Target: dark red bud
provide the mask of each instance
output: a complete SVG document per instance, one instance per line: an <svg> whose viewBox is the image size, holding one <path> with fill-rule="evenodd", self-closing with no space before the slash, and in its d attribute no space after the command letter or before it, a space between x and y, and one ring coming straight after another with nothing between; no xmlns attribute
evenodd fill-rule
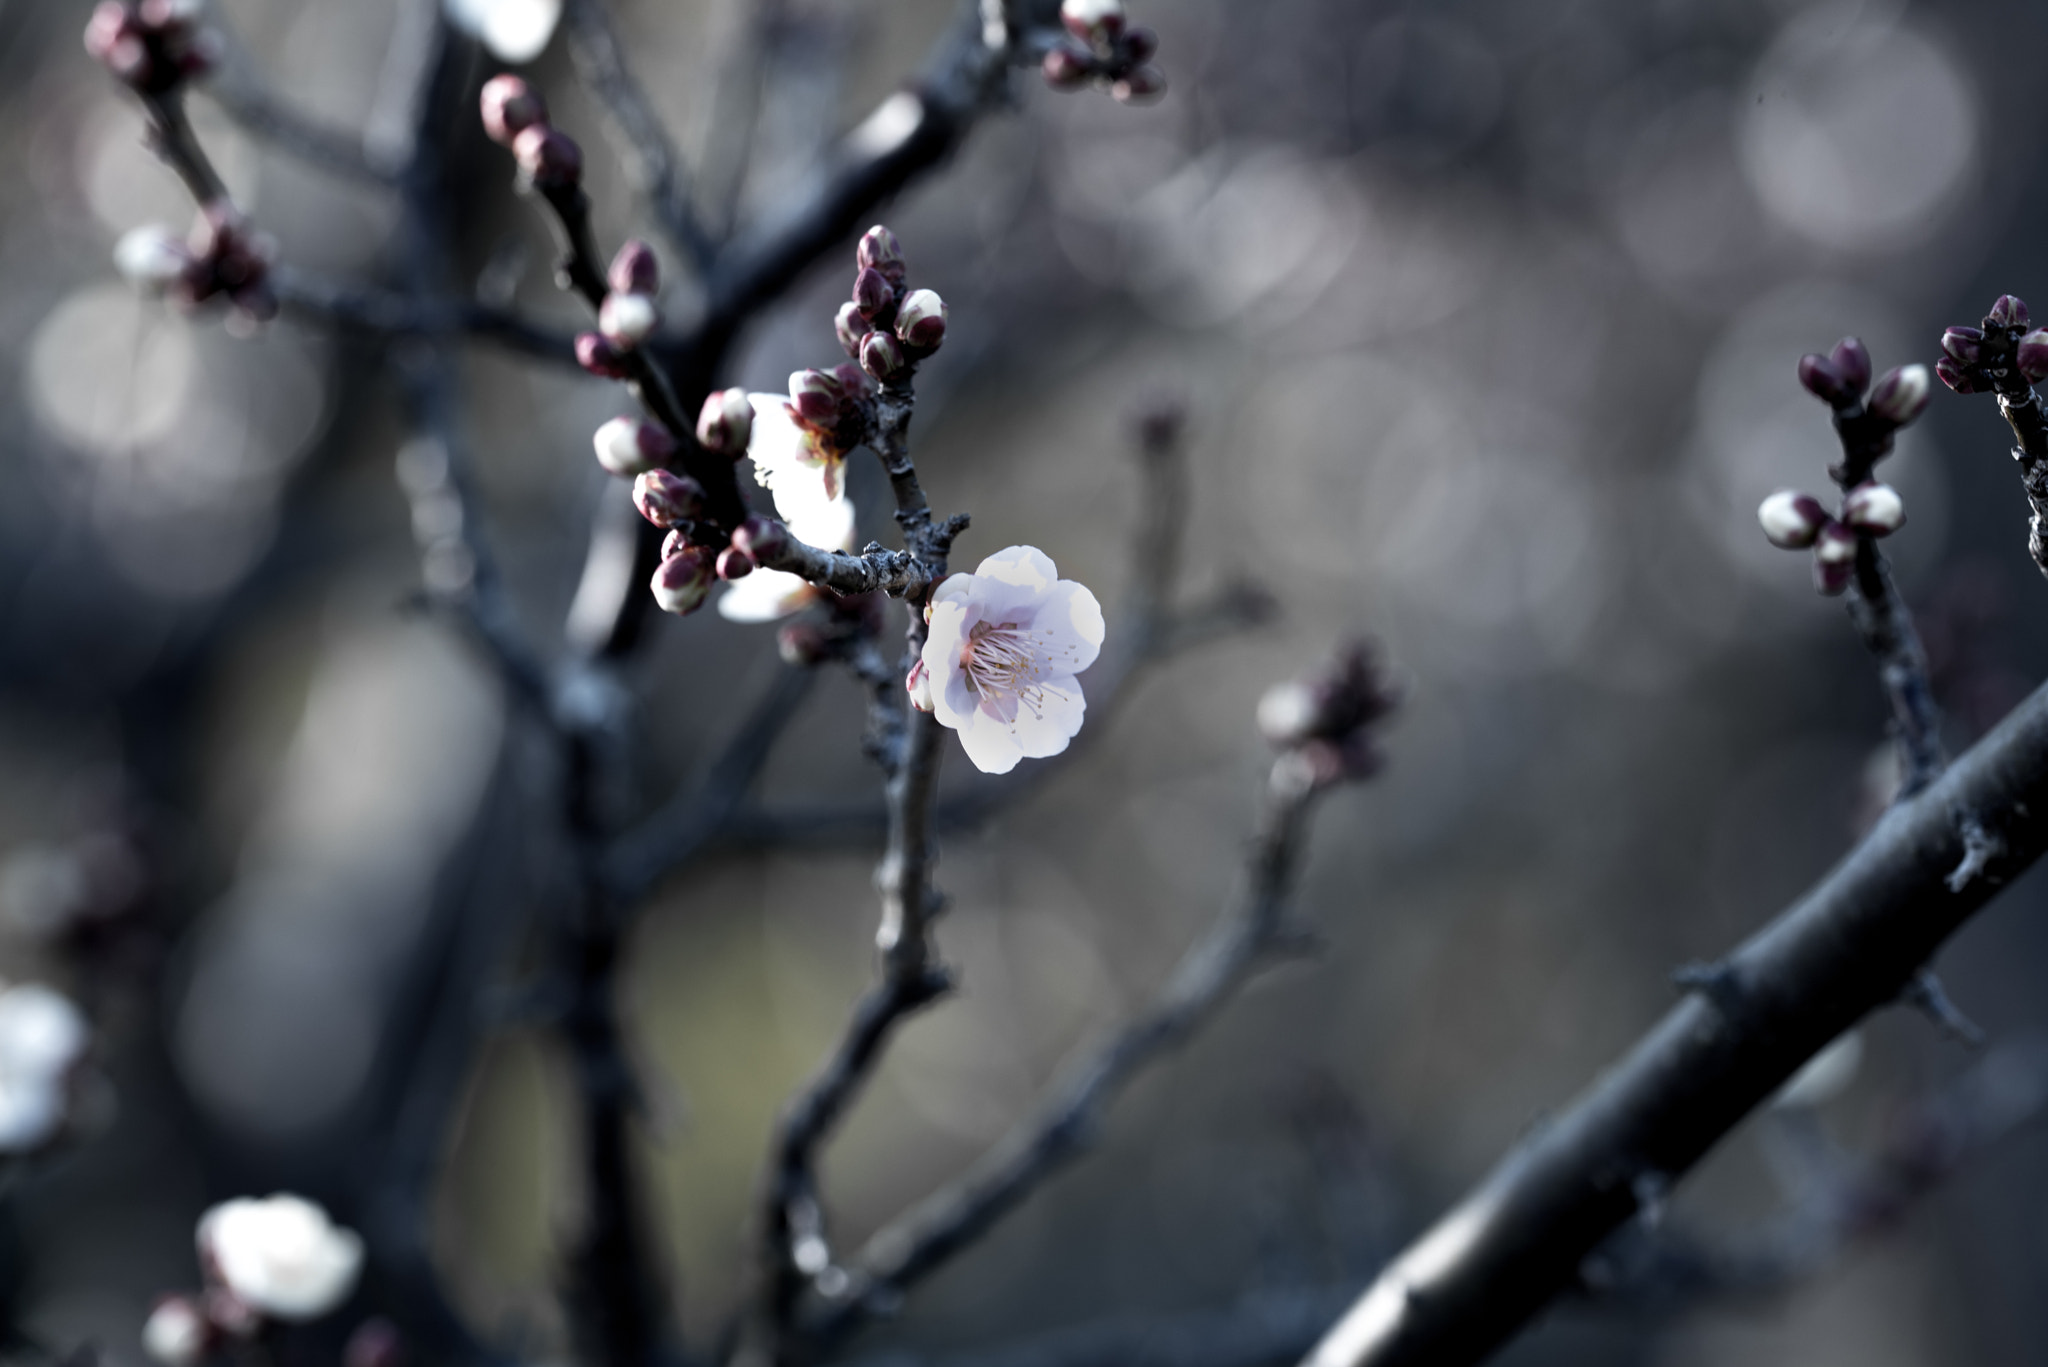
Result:
<svg viewBox="0 0 2048 1367"><path fill-rule="evenodd" d="M1797 372L1800 383L1812 393L1835 408L1847 407L1855 402L1857 395L1851 391L1844 378L1827 359L1817 354L1808 354L1800 359Z"/></svg>
<svg viewBox="0 0 2048 1367"><path fill-rule="evenodd" d="M728 546L718 554L716 565L717 576L722 580L734 581L744 578L755 570L755 562L748 552L736 546Z"/></svg>
<svg viewBox="0 0 2048 1367"><path fill-rule="evenodd" d="M652 296L659 293L659 266L657 257L649 244L638 239L629 239L618 250L609 266L608 282L612 291L619 294Z"/></svg>
<svg viewBox="0 0 2048 1367"><path fill-rule="evenodd" d="M1994 303L1988 316L1988 321L1997 326L2023 330L2029 327L2030 321L2029 311L2026 304L2015 295L2006 294L2000 296Z"/></svg>
<svg viewBox="0 0 2048 1367"><path fill-rule="evenodd" d="M1981 360L1985 335L1980 329L1963 325L1947 328L1941 338L1941 346L1947 355L1964 364L1974 364Z"/></svg>
<svg viewBox="0 0 2048 1367"><path fill-rule="evenodd" d="M1945 356L1937 360L1934 368L1937 376L1953 391L1959 394L1967 394L1976 392L1976 385L1966 369L1950 357Z"/></svg>
<svg viewBox="0 0 2048 1367"><path fill-rule="evenodd" d="M1855 337L1845 337L1835 345L1827 359L1850 390L1860 396L1868 385L1872 374L1871 358L1863 343Z"/></svg>
<svg viewBox="0 0 2048 1367"><path fill-rule="evenodd" d="M853 287L852 301L863 317L871 321L888 321L882 316L892 309L896 301L896 288L874 267L861 267Z"/></svg>

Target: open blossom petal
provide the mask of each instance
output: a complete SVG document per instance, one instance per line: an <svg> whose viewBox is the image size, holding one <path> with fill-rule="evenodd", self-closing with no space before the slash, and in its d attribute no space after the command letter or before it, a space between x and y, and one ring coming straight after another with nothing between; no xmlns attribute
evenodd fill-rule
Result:
<svg viewBox="0 0 2048 1367"><path fill-rule="evenodd" d="M985 772L1005 773L1023 758L1044 758L1062 752L1082 725L1086 703L1075 675L1096 660L1106 631L1098 601L1084 585L1059 579L1053 562L1035 547L1011 547L984 560L973 574L951 576L933 594L927 641L921 657L930 680L934 717L958 734L971 761Z"/></svg>
<svg viewBox="0 0 2048 1367"><path fill-rule="evenodd" d="M718 613L729 620L745 623L770 622L795 612L814 599L819 591L795 573L758 568L744 578L729 584L716 603ZM792 534L799 540L826 550L850 550L855 536L855 511L849 499L842 498L799 505L799 516L784 516Z"/></svg>
<svg viewBox="0 0 2048 1367"><path fill-rule="evenodd" d="M805 512L839 501L844 496L840 476L843 459L823 459L813 446L809 434L791 417L785 396L752 392L748 397L754 416L747 453L753 464L756 482L772 494L778 515L793 527Z"/></svg>
<svg viewBox="0 0 2048 1367"><path fill-rule="evenodd" d="M314 1319L336 1309L351 1294L361 1268L363 1246L355 1232L332 1224L324 1208L301 1197L280 1193L265 1199L240 1198L217 1205L203 1215L197 1230L202 1255L231 1293L260 1313L276 1319L299 1321Z"/></svg>

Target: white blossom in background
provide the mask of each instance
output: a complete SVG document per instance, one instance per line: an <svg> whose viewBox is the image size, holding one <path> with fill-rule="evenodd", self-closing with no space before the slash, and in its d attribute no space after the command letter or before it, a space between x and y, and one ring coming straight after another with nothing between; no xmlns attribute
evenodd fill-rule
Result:
<svg viewBox="0 0 2048 1367"><path fill-rule="evenodd" d="M237 1198L211 1208L201 1217L196 1236L202 1262L227 1290L258 1313L278 1320L303 1321L317 1318L337 1308L352 1292L361 1268L363 1249L358 1234L332 1223L322 1207L302 1197L280 1193L264 1199Z"/></svg>
<svg viewBox="0 0 2048 1367"><path fill-rule="evenodd" d="M729 620L745 623L770 622L797 611L817 597L820 591L796 574L768 569L757 569L728 585L716 604L719 614ZM851 551L855 534L855 509L844 495L836 499L792 500L787 508L778 496L777 505L793 537L824 550Z"/></svg>
<svg viewBox="0 0 2048 1367"><path fill-rule="evenodd" d="M63 1125L68 1107L71 1075L90 1043L90 1027L80 1010L64 995L40 984L26 983L0 990L0 1153L21 1153L35 1150L54 1138Z"/></svg>
<svg viewBox="0 0 2048 1367"><path fill-rule="evenodd" d="M747 452L757 484L771 493L778 515L794 529L798 518L813 514L819 505L835 501L835 494L843 499L843 489L835 489L828 461L822 461L809 435L789 412L787 395L752 393L747 396L754 414Z"/></svg>
<svg viewBox="0 0 2048 1367"><path fill-rule="evenodd" d="M443 0L443 10L450 24L479 40L499 61L522 64L537 58L549 43L561 15L561 0Z"/></svg>
<svg viewBox="0 0 2048 1367"><path fill-rule="evenodd" d="M910 685L920 706L927 700L938 721L958 733L970 760L983 772L1006 773L1022 758L1046 758L1064 751L1082 724L1086 704L1076 675L1096 660L1106 631L1101 609L1091 590L1073 581L1059 579L1054 561L1032 546L1013 546L988 557L970 574L950 575L933 593L929 616L929 635Z"/></svg>
<svg viewBox="0 0 2048 1367"><path fill-rule="evenodd" d="M181 1296L171 1296L159 1301L146 1321L142 1331L142 1346L147 1356L166 1367L191 1367L205 1355L213 1337L212 1328L202 1311L191 1299Z"/></svg>

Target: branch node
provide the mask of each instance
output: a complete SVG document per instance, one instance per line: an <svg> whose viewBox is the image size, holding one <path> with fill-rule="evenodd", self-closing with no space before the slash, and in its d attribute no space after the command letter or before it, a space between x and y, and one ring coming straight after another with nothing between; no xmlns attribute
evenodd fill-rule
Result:
<svg viewBox="0 0 2048 1367"><path fill-rule="evenodd" d="M1987 1042L1987 1034L1963 1013L1948 996L1938 976L1930 969L1922 969L1915 975L1902 994L1902 1000L1928 1017L1942 1033L1971 1049L1981 1049Z"/></svg>
<svg viewBox="0 0 2048 1367"><path fill-rule="evenodd" d="M1964 840L1964 856L1944 881L1950 893L1960 893L1973 881L1982 878L1988 881L1996 881L1990 874L1990 864L2004 852L2004 842L1987 829L1976 813L1962 812L1955 817L1956 828Z"/></svg>

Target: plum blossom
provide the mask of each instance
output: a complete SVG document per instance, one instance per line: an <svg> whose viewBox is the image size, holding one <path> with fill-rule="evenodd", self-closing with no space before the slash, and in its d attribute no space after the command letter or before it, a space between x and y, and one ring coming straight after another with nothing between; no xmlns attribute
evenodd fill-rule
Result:
<svg viewBox="0 0 2048 1367"><path fill-rule="evenodd" d="M533 61L545 49L556 28L562 12L561 0L443 0L443 10L450 24L478 40L500 61L522 63Z"/></svg>
<svg viewBox="0 0 2048 1367"><path fill-rule="evenodd" d="M68 1108L71 1074L85 1054L91 1031L82 1013L67 997L46 986L25 982L0 991L0 1153L21 1153L36 1150L52 1139L63 1126Z"/></svg>
<svg viewBox="0 0 2048 1367"><path fill-rule="evenodd" d="M237 1198L211 1208L201 1217L196 1234L202 1262L227 1291L258 1313L281 1321L307 1321L336 1309L351 1294L361 1268L364 1247L356 1232L334 1225L322 1207L302 1197L280 1193L264 1199Z"/></svg>
<svg viewBox="0 0 2048 1367"><path fill-rule="evenodd" d="M796 515L786 499L808 504L814 496L830 500L841 496L847 439L842 430L863 391L864 378L857 367L841 367L851 373L801 371L791 374L789 396L757 392L746 396L754 413L747 454L753 460L756 483L774 494L778 510L786 522ZM808 404L809 418L798 409Z"/></svg>
<svg viewBox="0 0 2048 1367"><path fill-rule="evenodd" d="M745 623L769 622L795 612L816 598L821 591L796 574L759 567L728 586L717 602L717 612L728 620ZM792 536L820 549L847 551L853 548L855 532L855 509L843 495L835 499L792 500L787 508L778 498L778 511L783 513Z"/></svg>
<svg viewBox="0 0 2048 1367"><path fill-rule="evenodd" d="M1090 589L1059 577L1053 561L1033 546L1012 546L986 558L973 573L949 576L932 594L927 642L907 684L917 705L928 706L940 723L957 732L970 760L983 772L1006 773L1022 758L1047 758L1064 751L1084 720L1085 701L1076 675L1095 661L1106 633L1101 609Z"/></svg>

